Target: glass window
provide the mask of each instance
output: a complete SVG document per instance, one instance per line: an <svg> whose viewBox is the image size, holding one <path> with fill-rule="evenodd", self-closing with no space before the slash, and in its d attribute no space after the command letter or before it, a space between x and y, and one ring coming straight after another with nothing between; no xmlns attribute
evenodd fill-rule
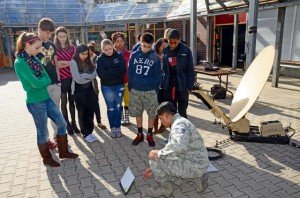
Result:
<svg viewBox="0 0 300 198"><path fill-rule="evenodd" d="M97 4L91 9L90 4L86 3L88 1L68 0L9 0L4 1L0 0L0 21L4 21L4 25L36 25L40 18L45 17L49 17L61 25L68 25L68 22L75 23L81 23L86 22L99 23L107 21L119 21L131 19L161 18L164 18L168 12L170 7L174 7L179 4L166 2L154 3L136 3L132 1L128 2L108 3Z"/></svg>

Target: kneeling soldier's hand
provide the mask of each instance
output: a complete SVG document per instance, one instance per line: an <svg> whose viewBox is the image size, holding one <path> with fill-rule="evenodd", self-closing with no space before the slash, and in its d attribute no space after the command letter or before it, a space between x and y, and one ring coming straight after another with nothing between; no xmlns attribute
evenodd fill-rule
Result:
<svg viewBox="0 0 300 198"><path fill-rule="evenodd" d="M151 159L156 160L158 159L158 150L152 150L151 152L150 150L149 157L150 161Z"/></svg>
<svg viewBox="0 0 300 198"><path fill-rule="evenodd" d="M152 172L150 168L149 168L145 170L143 174L143 177L144 179L148 179L152 176Z"/></svg>

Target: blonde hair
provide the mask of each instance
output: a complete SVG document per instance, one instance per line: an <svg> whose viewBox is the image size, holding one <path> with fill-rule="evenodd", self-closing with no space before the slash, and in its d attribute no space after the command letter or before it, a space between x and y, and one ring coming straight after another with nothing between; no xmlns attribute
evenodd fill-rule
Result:
<svg viewBox="0 0 300 198"><path fill-rule="evenodd" d="M101 49L102 51L104 47L108 45L114 46L113 45L112 41L108 39L105 39L101 41Z"/></svg>
<svg viewBox="0 0 300 198"><path fill-rule="evenodd" d="M167 28L164 33L164 38L167 39L168 38L168 34L171 29L172 28Z"/></svg>

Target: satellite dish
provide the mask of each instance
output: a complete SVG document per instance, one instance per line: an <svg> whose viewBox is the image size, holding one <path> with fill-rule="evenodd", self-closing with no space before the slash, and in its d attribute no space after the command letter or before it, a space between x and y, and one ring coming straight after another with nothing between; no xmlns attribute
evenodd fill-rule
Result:
<svg viewBox="0 0 300 198"><path fill-rule="evenodd" d="M275 55L275 50L273 46L268 46L262 50L251 64L242 79L236 91L230 108L230 112L229 116L232 122L235 122L242 118L249 110L251 108L261 92L267 80L272 68Z"/></svg>

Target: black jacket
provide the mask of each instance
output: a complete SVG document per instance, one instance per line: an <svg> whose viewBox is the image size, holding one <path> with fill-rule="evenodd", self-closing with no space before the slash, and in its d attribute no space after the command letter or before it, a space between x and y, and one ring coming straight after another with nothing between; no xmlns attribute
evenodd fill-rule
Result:
<svg viewBox="0 0 300 198"><path fill-rule="evenodd" d="M179 43L179 48L177 56L177 65L176 63L177 73L178 87L180 92L181 91L192 90L194 84L195 78L194 66L193 61L192 53L189 47L182 43ZM164 77L163 88L164 90L168 90L170 86L169 83L170 78L169 67L169 60L168 62L169 56L170 48L169 46L163 50L163 63Z"/></svg>
<svg viewBox="0 0 300 198"><path fill-rule="evenodd" d="M124 84L124 76L126 72L126 64L124 59L122 55L114 51L113 55L111 56L107 56L103 53L100 54L97 59L97 73L99 77L101 80L101 85L108 86L114 86L122 84Z"/></svg>

